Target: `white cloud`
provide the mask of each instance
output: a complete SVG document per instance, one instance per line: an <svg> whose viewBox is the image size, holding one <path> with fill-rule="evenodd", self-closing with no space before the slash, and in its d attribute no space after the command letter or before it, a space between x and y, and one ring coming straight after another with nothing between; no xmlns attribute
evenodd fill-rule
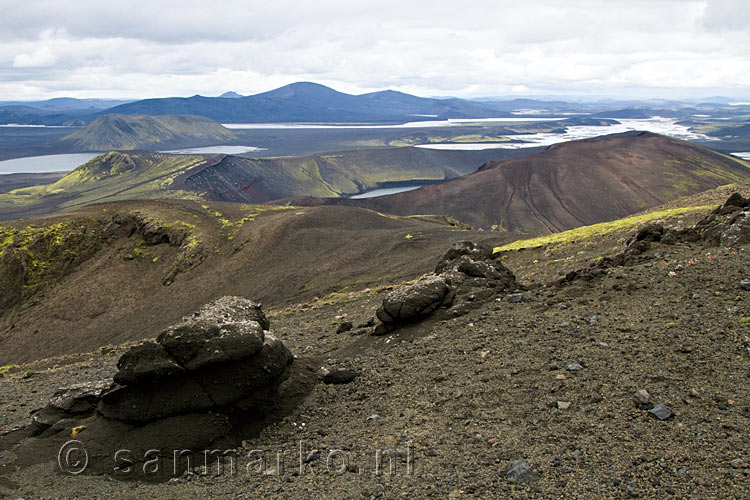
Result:
<svg viewBox="0 0 750 500"><path fill-rule="evenodd" d="M96 0L29 0L23 9L5 9L0 20L0 91L24 88L23 98L36 91L40 97L65 95L135 97L202 94L214 96L227 90L250 94L299 80L314 80L351 93L390 88L419 94L469 96L520 93L612 94L680 89L687 93L749 95L750 30L740 28L737 20L750 18L750 1L634 0L627 2L602 2L598 0L529 0L522 2L476 0L470 4L421 0L342 1L336 0L267 2L235 0L210 3L194 0L103 2ZM23 97L4 93L0 100Z"/></svg>
<svg viewBox="0 0 750 500"><path fill-rule="evenodd" d="M53 66L56 61L55 55L49 47L44 46L30 53L23 53L16 55L13 59L13 68L43 68Z"/></svg>

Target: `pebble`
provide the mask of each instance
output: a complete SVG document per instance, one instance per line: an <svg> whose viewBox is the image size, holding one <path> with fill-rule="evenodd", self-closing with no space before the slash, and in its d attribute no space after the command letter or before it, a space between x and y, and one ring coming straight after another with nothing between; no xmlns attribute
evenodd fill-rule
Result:
<svg viewBox="0 0 750 500"><path fill-rule="evenodd" d="M568 401L557 401L557 408L561 410L566 410L570 407L572 403Z"/></svg>
<svg viewBox="0 0 750 500"><path fill-rule="evenodd" d="M644 389L640 389L634 393L633 398L636 403L639 407L647 407L650 403L650 394Z"/></svg>
<svg viewBox="0 0 750 500"><path fill-rule="evenodd" d="M670 409L665 405L663 404L658 404L651 409L648 413L652 416L660 420L665 420L671 417L672 413Z"/></svg>
<svg viewBox="0 0 750 500"><path fill-rule="evenodd" d="M366 420L366 422L368 422L376 420L380 418L381 417L377 414L373 414L369 416L368 416Z"/></svg>
<svg viewBox="0 0 750 500"><path fill-rule="evenodd" d="M742 459L738 458L731 461L730 464L732 467L738 469L743 468L747 468L748 464Z"/></svg>
<svg viewBox="0 0 750 500"><path fill-rule="evenodd" d="M739 285L743 290L750 291L750 279L744 279L746 280L741 280L739 283Z"/></svg>
<svg viewBox="0 0 750 500"><path fill-rule="evenodd" d="M338 368L324 373L322 379L324 383L329 384L344 384L352 382L360 375L358 373L352 370L342 368Z"/></svg>
<svg viewBox="0 0 750 500"><path fill-rule="evenodd" d="M517 460L512 462L510 469L506 472L506 479L511 482L518 483L529 483L537 481L539 478L539 473L524 461Z"/></svg>
<svg viewBox="0 0 750 500"><path fill-rule="evenodd" d="M567 366L566 370L569 371L579 371L583 370L583 366L578 363L579 362L575 362Z"/></svg>
<svg viewBox="0 0 750 500"><path fill-rule="evenodd" d="M512 293L514 294L510 294L506 295L506 300L510 303L518 303L522 302L526 299L525 298L523 293Z"/></svg>

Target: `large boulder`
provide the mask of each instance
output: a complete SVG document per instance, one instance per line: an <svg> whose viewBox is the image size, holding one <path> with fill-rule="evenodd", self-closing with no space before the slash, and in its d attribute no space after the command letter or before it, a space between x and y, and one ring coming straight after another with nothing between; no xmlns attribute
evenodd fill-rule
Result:
<svg viewBox="0 0 750 500"><path fill-rule="evenodd" d="M434 312L449 296L450 289L444 277L436 275L429 275L418 280L412 284L404 286L390 292L384 297L382 305L376 312L377 317L384 323L401 323L413 321Z"/></svg>
<svg viewBox="0 0 750 500"><path fill-rule="evenodd" d="M424 277L411 284L396 289L386 294L376 314L382 323L375 328L374 334L379 335L388 333L405 324L420 320L442 308L449 308L459 299L462 311L468 302L478 303L483 299L488 299L501 291L517 288L515 277L493 254L493 249L486 245L465 241L453 245L439 261L436 266L435 273ZM457 312L460 307L453 307Z"/></svg>
<svg viewBox="0 0 750 500"><path fill-rule="evenodd" d="M164 330L155 341L146 341L134 346L121 356L112 382L106 381L75 385L58 391L46 407L36 412L31 425L24 430L25 435L61 441L69 439L73 428L77 439L84 441L92 457L105 457L113 450L127 448L137 454L152 449L157 442L165 449L202 448L220 444L232 447L248 436L247 432L259 430L279 404L280 384L287 379L292 368L293 356L283 343L267 331L270 325L259 304L239 297L225 297L207 305L180 323ZM109 461L102 459L101 464L104 472Z"/></svg>

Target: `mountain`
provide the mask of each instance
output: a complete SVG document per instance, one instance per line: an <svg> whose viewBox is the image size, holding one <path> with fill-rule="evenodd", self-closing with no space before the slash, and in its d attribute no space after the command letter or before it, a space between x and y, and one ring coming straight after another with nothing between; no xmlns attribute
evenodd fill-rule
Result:
<svg viewBox="0 0 750 500"><path fill-rule="evenodd" d="M398 194L362 200L294 200L304 204L347 204L399 215L420 214L437 214L448 215L471 225L487 228L495 225L505 230L535 235L556 232L584 225L620 218L680 197L729 183L750 181L750 170L747 162L694 144L646 132L634 132L559 144L533 155L485 165L480 171L457 179Z"/></svg>
<svg viewBox="0 0 750 500"><path fill-rule="evenodd" d="M87 126L63 138L61 142L73 148L88 151L133 150L133 149L170 148L219 144L230 142L236 138L236 134L212 120L203 117L184 115L173 115L157 116L108 114L98 118Z"/></svg>
<svg viewBox="0 0 750 500"><path fill-rule="evenodd" d="M61 111L80 110L84 110L88 111L106 109L132 101L133 100L113 99L81 99L64 97L38 101L0 101L0 106L23 106L40 110L56 110Z"/></svg>
<svg viewBox="0 0 750 500"><path fill-rule="evenodd" d="M243 97L243 96L233 91L229 91L224 93L219 96L221 98L239 98Z"/></svg>
<svg viewBox="0 0 750 500"><path fill-rule="evenodd" d="M515 150L446 151L407 147L354 150L300 157L257 159L225 155L186 155L143 152L112 152L99 156L80 166L61 179L50 184L23 187L0 195L0 220L43 215L96 202L120 200L177 198L186 199L204 199L253 203L309 195L324 197L345 195L376 188L387 183L410 181L441 181L474 172L487 161L510 157L523 153Z"/></svg>
<svg viewBox="0 0 750 500"><path fill-rule="evenodd" d="M436 99L422 98L394 91L386 91L360 95L346 94L318 84L307 82L298 82L271 91L249 96L232 98L195 96L187 98L148 99L117 106L106 111L108 113L157 115L172 114L187 114L203 116L226 123L299 122L412 121L426 115L439 118L474 118L510 116L506 113L495 111L474 103L458 99Z"/></svg>

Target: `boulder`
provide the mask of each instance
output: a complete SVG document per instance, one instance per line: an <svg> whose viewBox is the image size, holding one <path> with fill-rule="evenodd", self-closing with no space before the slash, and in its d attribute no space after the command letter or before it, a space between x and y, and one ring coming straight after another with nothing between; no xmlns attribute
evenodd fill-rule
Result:
<svg viewBox="0 0 750 500"><path fill-rule="evenodd" d="M429 275L418 280L412 284L404 286L390 292L384 297L382 305L376 312L377 317L384 323L401 323L413 321L425 316L436 310L442 304L449 295L450 289L444 277L436 275Z"/></svg>
<svg viewBox="0 0 750 500"><path fill-rule="evenodd" d="M25 431L26 435L70 440L70 428L78 428L89 449L104 452L124 447L135 450L148 449L158 442L166 449L210 446L218 442L231 446L240 442L250 430L258 431L279 403L279 387L288 377L292 368L293 356L283 343L266 331L270 325L260 305L239 297L225 297L207 305L180 323L164 330L156 339L135 345L119 359L113 382L106 381L74 385L56 392L47 406L35 414L31 425Z"/></svg>

